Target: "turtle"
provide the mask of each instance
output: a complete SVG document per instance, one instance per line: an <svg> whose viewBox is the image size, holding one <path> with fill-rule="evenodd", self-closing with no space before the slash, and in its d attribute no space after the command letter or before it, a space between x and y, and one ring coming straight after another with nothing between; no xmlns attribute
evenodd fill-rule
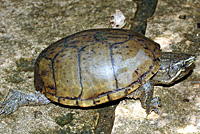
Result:
<svg viewBox="0 0 200 134"><path fill-rule="evenodd" d="M50 103L51 101L65 105L75 107L91 107L128 97L129 98L140 99L142 107L146 109L147 115L154 111L159 114L159 108L161 105L160 98L158 97L153 98L154 85L169 85L180 79L190 72L193 68L193 64L195 60L195 56L189 54L166 52L162 52L159 44L141 34L122 29L89 29L68 36L54 43L42 51L36 60L34 70L34 85L37 91L33 94L26 94L19 91L11 89L7 97L1 105L3 107L0 114L9 114L17 110L19 106L28 105L41 105Z"/></svg>

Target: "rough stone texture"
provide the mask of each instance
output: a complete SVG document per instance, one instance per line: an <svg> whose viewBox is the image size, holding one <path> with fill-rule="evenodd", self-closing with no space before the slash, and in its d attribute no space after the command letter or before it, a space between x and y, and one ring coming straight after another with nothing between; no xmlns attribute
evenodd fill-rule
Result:
<svg viewBox="0 0 200 134"><path fill-rule="evenodd" d="M52 43L70 34L83 30L91 28L102 28L109 27L109 23L110 15L114 13L116 9L120 9L129 21L135 10L133 0L104 0L100 2L95 0L76 0L68 1L60 0L51 2L47 0L24 0L20 1L2 0L0 3L0 46L0 102L5 98L10 88L18 89L24 92L29 93L35 91L33 83L33 68L34 62L39 53L46 47ZM159 96L162 100L163 107L160 110L160 115L152 113L146 118L145 110L141 108L140 102L133 100L123 100L116 110L115 122L112 133L114 134L131 133L152 133L156 134L167 133L185 133L187 132L200 133L200 65L200 55L195 62L196 67L191 75L183 81L171 87L156 87L155 96ZM0 115L0 133L13 133L17 134L40 133L93 133L99 117L98 112L92 109L83 110L67 108L62 106L51 103L45 106L29 107L21 107L14 113L8 116ZM199 0L163 0L159 2L155 15L149 20L146 35L151 38L160 43L163 50L168 51L181 51L191 53L199 53L199 37L200 29L196 27L199 22L200 18L199 10L200 6ZM180 19L179 15L186 15L186 19ZM62 123L62 119L67 122Z"/></svg>
<svg viewBox="0 0 200 134"><path fill-rule="evenodd" d="M146 34L146 36L152 39L160 44L163 51L173 51L184 52L198 55L197 59L195 63L196 67L189 77L178 83L169 87L164 87L156 86L154 96L158 96L161 98L162 106L160 109L160 114L151 113L147 118L145 112L145 111L141 106L139 101L129 100L125 100L120 102L116 109L114 126L112 133L115 134L123 134L121 133L130 134L136 133L139 134L161 134L194 133L200 133L200 89L200 38L199 36L200 32L200 28L197 28L197 23L200 23L200 16L199 11L200 5L200 1L196 0L179 0L175 1L171 0L159 0L156 11L153 17L149 19ZM185 19L181 19L181 15L185 16Z"/></svg>

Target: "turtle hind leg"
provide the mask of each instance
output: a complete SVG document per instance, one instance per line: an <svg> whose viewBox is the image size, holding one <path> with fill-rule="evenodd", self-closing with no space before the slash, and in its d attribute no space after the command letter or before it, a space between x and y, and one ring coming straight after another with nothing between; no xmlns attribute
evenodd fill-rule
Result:
<svg viewBox="0 0 200 134"><path fill-rule="evenodd" d="M36 106L37 105L44 105L50 103L50 102L44 95L39 92L37 92L29 94L25 94L17 90L10 89L10 90L6 98L0 105L1 109L0 114L6 113L4 114L8 115L13 112L14 112L19 108L17 107L28 105Z"/></svg>
<svg viewBox="0 0 200 134"><path fill-rule="evenodd" d="M142 107L146 109L146 112L148 116L151 112L152 111L157 112L155 113L159 114L158 107L161 107L161 105L159 97L157 97L153 98L154 86L150 80L146 82L146 83L142 85L136 90L127 96L128 98L132 98L136 99L139 98L141 102Z"/></svg>

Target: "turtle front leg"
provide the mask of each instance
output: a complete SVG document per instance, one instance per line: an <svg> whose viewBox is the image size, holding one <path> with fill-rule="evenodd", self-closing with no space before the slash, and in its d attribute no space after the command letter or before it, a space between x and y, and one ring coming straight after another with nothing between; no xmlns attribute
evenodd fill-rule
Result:
<svg viewBox="0 0 200 134"><path fill-rule="evenodd" d="M132 98L136 99L139 98L141 102L142 107L146 109L147 116L148 115L152 112L151 111L157 112L155 113L159 114L158 107L162 106L161 105L159 97L157 97L153 98L154 87L153 83L150 80L145 83L146 84L141 85L138 89L127 96L128 98Z"/></svg>
<svg viewBox="0 0 200 134"><path fill-rule="evenodd" d="M2 109L0 113L1 114L6 113L4 114L8 115L13 112L17 110L20 106L30 105L34 106L38 105L42 105L50 103L50 102L44 95L37 91L37 92L29 94L25 94L17 90L10 89L10 90L6 98L2 103L0 106Z"/></svg>

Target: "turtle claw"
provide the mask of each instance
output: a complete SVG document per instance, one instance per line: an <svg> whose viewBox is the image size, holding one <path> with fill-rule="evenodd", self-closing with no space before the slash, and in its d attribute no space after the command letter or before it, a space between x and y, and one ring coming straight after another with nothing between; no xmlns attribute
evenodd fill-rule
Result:
<svg viewBox="0 0 200 134"><path fill-rule="evenodd" d="M150 107L157 108L157 107L161 107L162 106L160 100L162 100L158 97L156 97L152 99L151 102Z"/></svg>
<svg viewBox="0 0 200 134"><path fill-rule="evenodd" d="M156 97L152 99L150 104L149 108L146 109L147 116L148 115L152 112L150 111L153 111L158 114L159 114L159 112L158 108L162 106L160 100L160 98L158 97Z"/></svg>
<svg viewBox="0 0 200 134"><path fill-rule="evenodd" d="M131 93L132 94L127 95L128 98L139 98L141 102L142 107L147 110L146 111L147 115L148 115L153 111L158 114L159 114L159 112L158 108L161 107L160 98L158 97L153 98L153 91L154 89L153 84L150 80L145 83L146 84L141 85L138 89Z"/></svg>
<svg viewBox="0 0 200 134"><path fill-rule="evenodd" d="M12 104L9 104L5 105L5 107L1 110L0 114L6 113L5 114L5 115L9 115L10 113L14 112L18 109L18 105L13 104L11 105Z"/></svg>
<svg viewBox="0 0 200 134"><path fill-rule="evenodd" d="M6 98L2 104L0 106L2 109L0 112L0 114L6 113L4 114L8 115L9 115L9 114L14 112L21 106L29 105L33 106L44 105L50 103L50 102L44 95L37 91L34 93L29 94L25 94L17 90L10 89L10 90Z"/></svg>
<svg viewBox="0 0 200 134"><path fill-rule="evenodd" d="M0 113L1 114L6 113L4 114L8 115L13 112L14 112L18 109L19 105L18 104L22 95L24 94L16 90L10 89L10 90L6 98L2 103L0 106L2 109Z"/></svg>

